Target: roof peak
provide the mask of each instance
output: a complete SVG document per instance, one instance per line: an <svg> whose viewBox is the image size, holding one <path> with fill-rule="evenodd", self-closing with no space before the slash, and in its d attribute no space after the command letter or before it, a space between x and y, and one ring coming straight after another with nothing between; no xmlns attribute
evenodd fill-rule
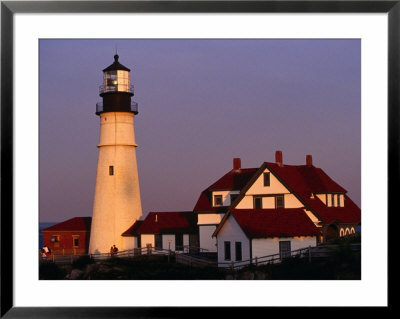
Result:
<svg viewBox="0 0 400 319"><path fill-rule="evenodd" d="M109 71L118 70L130 71L130 69L126 67L119 62L119 56L120 55L116 54L114 56L114 62L110 65L107 68L103 69L103 72Z"/></svg>

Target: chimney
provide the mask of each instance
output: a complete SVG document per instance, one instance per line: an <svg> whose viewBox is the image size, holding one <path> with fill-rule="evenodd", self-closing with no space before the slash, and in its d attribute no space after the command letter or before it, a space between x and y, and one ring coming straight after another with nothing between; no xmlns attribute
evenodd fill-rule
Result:
<svg viewBox="0 0 400 319"><path fill-rule="evenodd" d="M310 167L313 165L312 162L312 155L306 155L306 164L309 168Z"/></svg>
<svg viewBox="0 0 400 319"><path fill-rule="evenodd" d="M283 162L282 151L278 150L278 152L277 150L275 156L276 160L276 164L281 167L283 166Z"/></svg>
<svg viewBox="0 0 400 319"><path fill-rule="evenodd" d="M241 168L241 159L239 158L234 158L233 161L233 169L236 170L240 170Z"/></svg>

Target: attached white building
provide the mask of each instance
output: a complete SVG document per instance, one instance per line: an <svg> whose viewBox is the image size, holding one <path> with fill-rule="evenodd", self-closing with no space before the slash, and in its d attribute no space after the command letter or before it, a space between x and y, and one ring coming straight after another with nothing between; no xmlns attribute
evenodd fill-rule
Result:
<svg viewBox="0 0 400 319"><path fill-rule="evenodd" d="M229 267L233 261L237 265L242 263L248 264L256 258L262 259L262 257L279 254L278 258L284 258L290 256L291 251L311 246L316 246L318 237L321 233L301 208L294 208L284 209L281 208L277 209L230 209L216 230L213 235L217 238L218 255L218 265L221 267Z"/></svg>

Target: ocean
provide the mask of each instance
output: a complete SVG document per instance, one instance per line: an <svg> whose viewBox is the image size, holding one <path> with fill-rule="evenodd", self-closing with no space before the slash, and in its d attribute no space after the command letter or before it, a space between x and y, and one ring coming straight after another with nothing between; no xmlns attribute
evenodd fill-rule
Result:
<svg viewBox="0 0 400 319"><path fill-rule="evenodd" d="M57 224L56 222L47 222L45 223L39 223L39 248L40 250L43 246L43 235L41 231L43 229L51 226Z"/></svg>

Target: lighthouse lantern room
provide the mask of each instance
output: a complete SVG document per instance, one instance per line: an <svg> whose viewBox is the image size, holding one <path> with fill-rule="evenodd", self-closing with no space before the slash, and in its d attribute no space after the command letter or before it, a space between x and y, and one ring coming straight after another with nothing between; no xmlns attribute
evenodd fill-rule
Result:
<svg viewBox="0 0 400 319"><path fill-rule="evenodd" d="M138 113L138 104L131 99L134 94L133 85L130 84L130 70L119 62L119 57L115 54L113 63L103 70L103 82L99 90L103 101L96 104L96 113L100 118L100 137L98 147L98 160L92 220L89 249L89 253L93 254L109 252L111 246L115 245L121 250L135 248L130 246L130 242L125 242L121 234L125 231L137 220L142 216L139 182L136 155L136 146L134 128L134 118Z"/></svg>

